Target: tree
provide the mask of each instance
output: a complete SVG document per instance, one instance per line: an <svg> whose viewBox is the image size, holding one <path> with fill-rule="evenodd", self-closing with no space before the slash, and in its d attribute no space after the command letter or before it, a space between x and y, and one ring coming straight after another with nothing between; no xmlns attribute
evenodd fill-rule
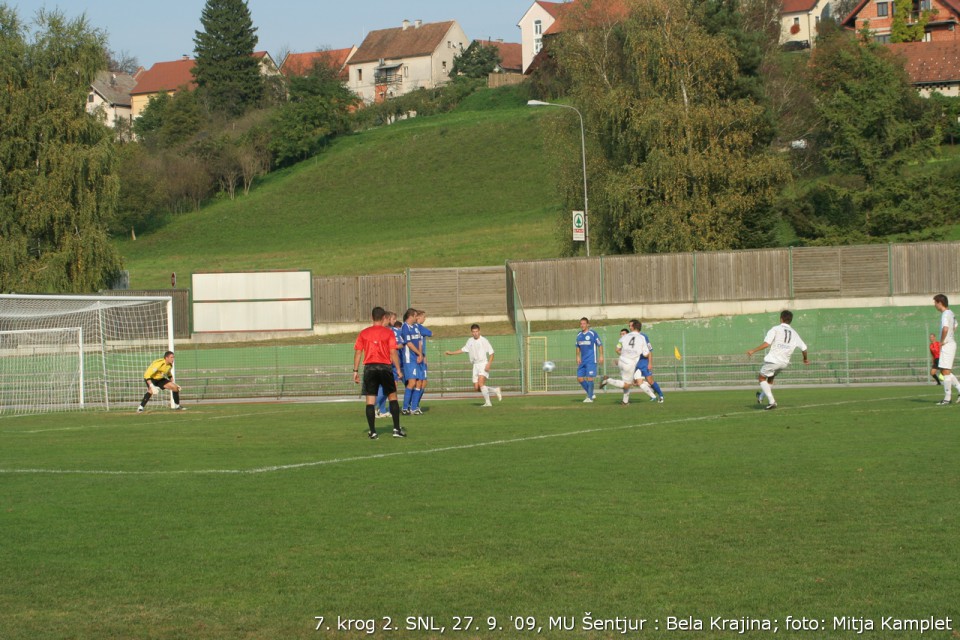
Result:
<svg viewBox="0 0 960 640"><path fill-rule="evenodd" d="M699 5L688 0L652 0L633 4L629 16L615 24L593 21L589 26L563 33L556 51L558 64L570 78L573 97L583 110L591 138L591 231L601 248L614 252L665 252L730 249L770 245L772 238L772 198L789 175L786 161L768 146L771 134L767 110L755 96L759 91L742 80L741 62L728 37L707 30ZM566 194L571 206L583 202L582 183L578 187L579 156L575 173L568 165L565 175Z"/></svg>
<svg viewBox="0 0 960 640"><path fill-rule="evenodd" d="M910 83L901 63L885 48L864 37L858 38L839 30L822 30L806 79L818 121L811 143L828 175L783 203L784 214L805 241L812 244L837 244L883 240L888 234L913 232L925 228L941 228L952 216L951 208L957 193L953 183L929 179L922 162L933 155L941 138L939 105L920 98Z"/></svg>
<svg viewBox="0 0 960 640"><path fill-rule="evenodd" d="M112 132L85 111L87 92L97 72L106 67L105 34L90 27L84 18L69 20L60 12L38 11L31 33L9 6L0 3L0 78L4 89L0 96L0 290L56 293L89 292L110 285L121 267L121 258L110 243L107 229L115 214L119 184L116 175L117 151Z"/></svg>
<svg viewBox="0 0 960 640"><path fill-rule="evenodd" d="M246 0L207 0L201 14L202 31L195 32L196 65L193 71L199 91L205 98L212 113L223 113L229 116L237 116L260 103L264 90L258 61L252 56L258 40Z"/></svg>
<svg viewBox="0 0 960 640"><path fill-rule="evenodd" d="M107 67L109 71L117 73L125 73L134 76L140 67L138 60L136 57L124 50L116 53L110 49L107 53Z"/></svg>
<svg viewBox="0 0 960 640"><path fill-rule="evenodd" d="M450 77L464 76L472 78L485 78L497 68L501 61L499 50L493 46L485 45L478 41L473 41L463 52L455 56L450 73Z"/></svg>
<svg viewBox="0 0 960 640"><path fill-rule="evenodd" d="M315 154L334 136L347 130L350 110L357 100L355 95L350 92L339 79L335 70L321 61L314 65L306 76L293 76L288 83L289 101L274 112L270 148L278 165L283 166L302 160Z"/></svg>
<svg viewBox="0 0 960 640"><path fill-rule="evenodd" d="M909 42L921 42L924 38L927 25L936 11L928 9L919 12L916 20L912 22L914 5L910 0L894 2L894 12L890 34L890 42L894 43Z"/></svg>

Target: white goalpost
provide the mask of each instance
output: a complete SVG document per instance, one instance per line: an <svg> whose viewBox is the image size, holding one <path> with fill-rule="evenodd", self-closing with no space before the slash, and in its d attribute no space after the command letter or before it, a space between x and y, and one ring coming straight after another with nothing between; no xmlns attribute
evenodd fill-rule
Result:
<svg viewBox="0 0 960 640"><path fill-rule="evenodd" d="M144 394L143 372L151 362L173 347L172 298L135 296L65 296L1 294L0 299L0 415L14 415L94 408L107 410L133 407Z"/></svg>

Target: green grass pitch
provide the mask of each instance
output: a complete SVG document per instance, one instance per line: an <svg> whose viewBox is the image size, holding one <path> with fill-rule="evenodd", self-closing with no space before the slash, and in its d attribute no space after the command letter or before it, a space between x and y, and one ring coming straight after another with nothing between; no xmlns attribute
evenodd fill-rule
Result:
<svg viewBox="0 0 960 640"><path fill-rule="evenodd" d="M663 405L650 404L637 392L630 407L619 407L619 393L601 393L591 406L578 395L509 397L487 410L476 400L424 400L427 415L402 419L410 438L390 438L389 420L379 420L380 441L368 441L361 403L201 405L182 413L166 411L61 414L0 419L0 637L5 639L116 638L675 638L920 638L919 630L892 630L881 625L934 623L960 629L960 466L960 406L938 407L939 386L791 389L787 380L777 390L778 410L761 411L752 391L671 393ZM931 628L923 638L957 638L955 631Z"/></svg>

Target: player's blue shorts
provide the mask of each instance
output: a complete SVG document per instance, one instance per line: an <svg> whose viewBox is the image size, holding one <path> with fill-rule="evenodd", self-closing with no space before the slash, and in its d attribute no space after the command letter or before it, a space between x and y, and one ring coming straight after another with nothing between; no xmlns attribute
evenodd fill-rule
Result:
<svg viewBox="0 0 960 640"><path fill-rule="evenodd" d="M414 362L409 363L403 363L403 369L404 379L408 382L412 380L420 380L424 379L424 373L421 364Z"/></svg>
<svg viewBox="0 0 960 640"><path fill-rule="evenodd" d="M582 361L577 370L577 378L596 378L597 367L596 363L584 363Z"/></svg>
<svg viewBox="0 0 960 640"><path fill-rule="evenodd" d="M638 361L637 370L640 371L644 378L652 376L649 366L649 359L643 358Z"/></svg>
<svg viewBox="0 0 960 640"><path fill-rule="evenodd" d="M427 380L428 378L428 365L426 361L424 361L424 362L420 364L422 375L422 380Z"/></svg>

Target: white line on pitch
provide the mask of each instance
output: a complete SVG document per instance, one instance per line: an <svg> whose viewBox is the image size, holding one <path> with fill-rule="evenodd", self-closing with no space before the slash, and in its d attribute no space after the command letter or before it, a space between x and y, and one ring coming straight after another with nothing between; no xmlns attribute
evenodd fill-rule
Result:
<svg viewBox="0 0 960 640"><path fill-rule="evenodd" d="M100 475L135 476L210 475L251 475L346 463L368 461L402 456L425 455L558 438L634 429L638 428L723 419L740 416L771 415L756 409L747 411L729 412L706 416L697 416L611 427L603 427L551 434L547 434L458 445L415 451L402 451L271 466L248 469L230 469L138 471L106 470L32 469L0 469L0 474ZM900 396L865 400L851 400L828 403L790 407L788 411L829 407L860 403L910 399L923 396Z"/></svg>

